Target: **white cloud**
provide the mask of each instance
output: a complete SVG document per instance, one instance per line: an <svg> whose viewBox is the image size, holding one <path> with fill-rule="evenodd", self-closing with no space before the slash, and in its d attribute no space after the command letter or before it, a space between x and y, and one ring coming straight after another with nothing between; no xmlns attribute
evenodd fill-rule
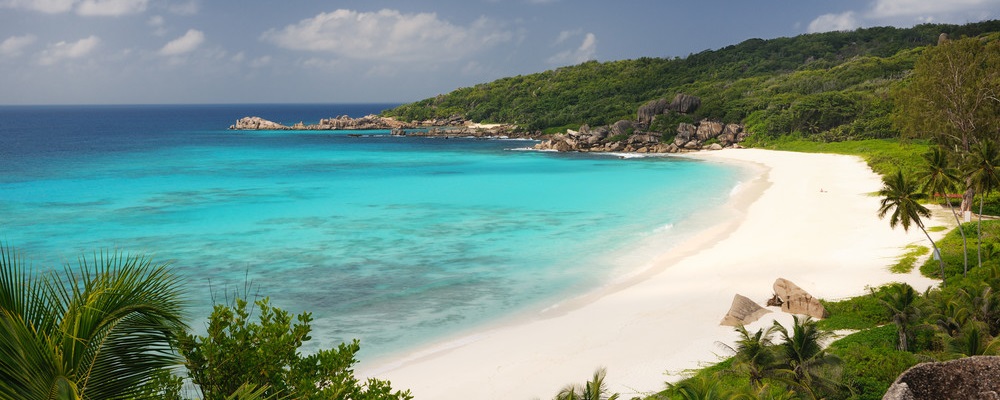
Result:
<svg viewBox="0 0 1000 400"><path fill-rule="evenodd" d="M579 47L573 50L568 50L557 54L551 57L547 61L551 64L563 65L570 64L577 64L595 59L597 48L597 41L596 36L592 33L587 33Z"/></svg>
<svg viewBox="0 0 1000 400"><path fill-rule="evenodd" d="M62 41L50 45L39 54L38 63L42 65L51 65L59 62L65 59L75 59L83 57L89 54L99 45L100 41L98 37L92 35L88 37L72 43Z"/></svg>
<svg viewBox="0 0 1000 400"><path fill-rule="evenodd" d="M179 55L193 51L204 42L204 34L200 31L193 29L189 29L184 35L167 43L159 50L159 54L166 56L174 56Z"/></svg>
<svg viewBox="0 0 1000 400"><path fill-rule="evenodd" d="M0 0L0 8L7 8L24 9L42 12L45 13L59 13L71 11L73 7L78 0Z"/></svg>
<svg viewBox="0 0 1000 400"><path fill-rule="evenodd" d="M818 17L811 22L808 27L808 33L836 31L847 31L859 28L860 24L853 11L850 11L839 14L825 14Z"/></svg>
<svg viewBox="0 0 1000 400"><path fill-rule="evenodd" d="M567 30L561 31L554 43L554 45L558 45L573 37L583 34L583 29L576 29L574 30Z"/></svg>
<svg viewBox="0 0 1000 400"><path fill-rule="evenodd" d="M24 48L34 43L37 38L33 35L29 34L27 35L10 37L0 42L0 56L14 57L19 56Z"/></svg>
<svg viewBox="0 0 1000 400"><path fill-rule="evenodd" d="M939 1L917 0L876 0L869 13L871 18L912 17L931 18L935 15L974 12L987 8L1000 6L1000 0L957 0Z"/></svg>
<svg viewBox="0 0 1000 400"><path fill-rule="evenodd" d="M146 10L148 4L148 0L84 0L77 6L76 11L79 15L86 16L120 16L129 14L140 13Z"/></svg>
<svg viewBox="0 0 1000 400"><path fill-rule="evenodd" d="M441 19L434 13L404 14L398 11L385 9L377 12L363 12L341 9L333 12L320 14L279 30L272 29L262 34L261 39L287 49L332 53L345 58L399 62L412 61L456 60L487 47L512 40L513 34L485 18L477 19L467 26L456 25Z"/></svg>

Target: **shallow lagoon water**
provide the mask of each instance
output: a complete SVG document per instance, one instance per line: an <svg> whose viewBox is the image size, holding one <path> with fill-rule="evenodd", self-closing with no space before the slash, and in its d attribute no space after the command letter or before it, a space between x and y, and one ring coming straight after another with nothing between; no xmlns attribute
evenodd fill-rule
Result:
<svg viewBox="0 0 1000 400"><path fill-rule="evenodd" d="M381 110L389 105L233 105L199 106L0 107L0 239L17 248L39 269L51 269L101 249L120 249L166 261L185 278L194 329L201 329L213 302L252 280L255 294L272 297L272 304L293 312L311 311L314 318L314 346L329 347L354 337L362 340L363 358L393 353L524 310L540 310L565 298L594 289L613 276L638 266L636 252L664 251L699 227L686 221L697 212L724 203L745 172L729 166L669 157L621 158L611 155L522 151L531 141L390 137L387 132L369 132L362 138L344 132L233 132L225 129L236 119L249 114L291 123L348 114L356 117Z"/></svg>

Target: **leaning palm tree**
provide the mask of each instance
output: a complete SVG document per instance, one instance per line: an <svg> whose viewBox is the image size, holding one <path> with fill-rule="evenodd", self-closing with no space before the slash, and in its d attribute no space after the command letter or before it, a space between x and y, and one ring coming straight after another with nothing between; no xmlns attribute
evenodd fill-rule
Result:
<svg viewBox="0 0 1000 400"><path fill-rule="evenodd" d="M966 173L967 179L975 189L980 198L980 207L977 225L977 231L978 239L977 244L978 266L982 268L982 232L981 228L984 200L988 193L1000 186L1000 151L993 141L986 140L975 146L969 156Z"/></svg>
<svg viewBox="0 0 1000 400"><path fill-rule="evenodd" d="M967 275L968 266L967 239L958 214L947 194L959 187L960 180L958 170L951 165L951 160L947 152L941 147L932 147L930 151L923 156L925 161L923 169L918 172L917 180L922 182L921 191L932 196L940 195L948 205L955 219L962 237L964 262L963 267L963 278Z"/></svg>
<svg viewBox="0 0 1000 400"><path fill-rule="evenodd" d="M79 268L65 267L63 275L56 272L34 274L14 249L0 244L0 339L0 398L37 399L84 399L139 398L144 385L156 372L181 364L170 344L177 331L184 329L180 283L162 264L153 265L147 258L111 253L96 253L91 259L81 258Z"/></svg>
<svg viewBox="0 0 1000 400"><path fill-rule="evenodd" d="M897 171L897 173L885 176L883 180L883 187L878 193L882 198L878 214L879 218L884 218L891 210L890 227L894 228L900 224L906 232L911 225L916 225L921 229L932 245L933 253L939 262L941 277L943 286L945 279L944 262L935 243L926 230L920 217L929 218L932 213L918 201L926 198L925 194L918 191L916 185L911 181L905 179L901 171Z"/></svg>
<svg viewBox="0 0 1000 400"><path fill-rule="evenodd" d="M913 324L919 320L921 314L920 309L917 305L919 299L919 295L910 285L902 283L895 283L887 286L877 292L873 290L872 294L887 310L893 322L897 327L897 350L904 351L909 351L909 339L911 335Z"/></svg>
<svg viewBox="0 0 1000 400"><path fill-rule="evenodd" d="M734 329L741 336L733 346L722 345L734 353L733 362L733 368L747 375L753 389L760 389L763 385L763 380L768 377L776 366L776 360L772 341L772 337L776 330L774 326L759 329L754 333L750 333L742 324Z"/></svg>

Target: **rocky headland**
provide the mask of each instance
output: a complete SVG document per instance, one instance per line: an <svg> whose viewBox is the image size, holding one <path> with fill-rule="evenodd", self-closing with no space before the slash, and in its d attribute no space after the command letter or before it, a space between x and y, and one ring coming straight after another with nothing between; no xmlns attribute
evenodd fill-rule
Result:
<svg viewBox="0 0 1000 400"><path fill-rule="evenodd" d="M514 125L496 124L487 125L474 123L458 116L424 121L403 122L390 117L384 117L376 115L369 115L359 118L352 118L348 116L341 116L334 118L322 119L316 124L305 124L301 122L291 125L285 125L256 116L243 117L230 126L229 130L281 130L300 131L309 130L313 131L330 130L390 130L392 135L399 136L444 137L518 138L537 138L536 134L518 131Z"/></svg>
<svg viewBox="0 0 1000 400"><path fill-rule="evenodd" d="M661 99L651 101L637 109L637 120L620 120L608 126L591 127L585 124L578 129L552 135L544 135L540 132L526 132L513 125L501 124L480 124L470 121L459 115L431 120L404 122L391 117L372 115L356 118L345 116L320 120L317 124L298 123L288 126L256 116L243 117L230 126L230 130L388 130L395 136L438 137L511 138L535 139L541 141L533 147L539 150L594 152L674 153L737 147L749 134L742 125L704 119L690 123L683 122L664 128L662 124L657 129L652 129L658 116L689 116L700 107L701 101L699 97L678 93L671 102Z"/></svg>

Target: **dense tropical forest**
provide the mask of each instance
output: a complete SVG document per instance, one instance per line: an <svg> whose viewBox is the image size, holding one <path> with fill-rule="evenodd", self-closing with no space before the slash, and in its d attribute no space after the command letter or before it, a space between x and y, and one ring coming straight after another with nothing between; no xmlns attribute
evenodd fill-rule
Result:
<svg viewBox="0 0 1000 400"><path fill-rule="evenodd" d="M868 28L847 32L827 32L767 40L753 39L717 50L708 50L682 58L645 58L600 63L595 61L534 74L500 79L387 110L384 114L404 120L420 120L459 114L473 121L516 124L524 129L551 133L587 124L591 126L608 125L623 119L636 119L636 109L649 101L661 98L671 99L679 92L702 98L701 106L689 119L711 119L729 123L743 123L760 139L793 133L821 137L829 141L874 138L894 138L900 136L888 117L892 107L887 93L905 78L924 46L936 44L942 32L954 38L979 36L1000 31L1000 20L963 25L927 24L905 29L889 27Z"/></svg>
<svg viewBox="0 0 1000 400"><path fill-rule="evenodd" d="M911 29L875 28L767 40L751 39L737 45L678 58L596 62L482 84L390 110L386 114L409 120L456 115L480 122L514 123L525 129L552 132L585 124L602 125L634 118L638 107L650 101L683 93L700 96L702 106L691 115L659 114L649 128L667 131L680 119L708 119L743 123L752 134L747 146L861 155L883 178L880 208L872 211L894 228L922 230L928 245L909 248L892 269L904 273L918 267L923 274L942 280L940 287L921 293L902 283L871 289L870 295L825 304L831 317L820 321L796 318L790 326L775 325L753 331L739 326L740 341L725 344L732 356L649 397L653 399L879 399L898 375L916 363L1000 353L1000 220L983 220L983 214L1000 214L996 195L1000 182L1000 20L964 25L921 25ZM53 399L178 399L192 397L184 388L185 378L195 384L193 397L208 399L407 399L412 395L378 379L360 382L353 373L358 341L306 355L298 351L310 337L310 313L293 316L244 289L213 309L205 336L194 335L185 324L183 285L167 266L140 256L102 252L60 272L37 273L12 246L0 245L0 398ZM977 216L935 242L929 232L948 228L927 226L932 203L939 203L959 221L960 211L976 211ZM605 371L598 369L583 385L570 385L554 396L558 399L615 399L604 387ZM832 330L851 332L829 344Z"/></svg>

